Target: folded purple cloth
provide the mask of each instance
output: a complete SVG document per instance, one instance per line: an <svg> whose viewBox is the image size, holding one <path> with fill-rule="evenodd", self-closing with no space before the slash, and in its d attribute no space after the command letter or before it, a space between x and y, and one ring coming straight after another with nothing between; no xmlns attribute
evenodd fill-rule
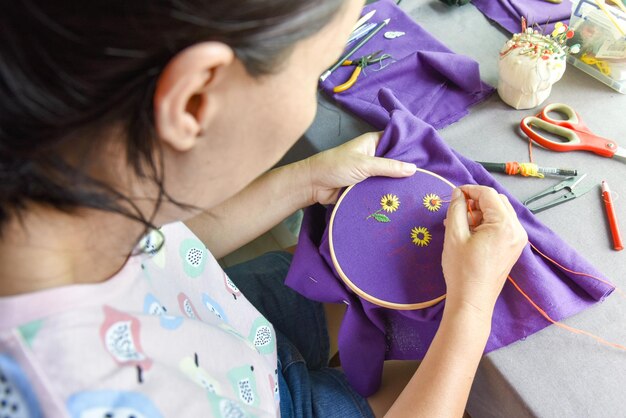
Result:
<svg viewBox="0 0 626 418"><path fill-rule="evenodd" d="M537 24L539 30L546 34L551 34L555 23L560 21L567 24L571 15L572 5L571 0L564 0L558 4L551 3L544 0L471 0L472 4L476 7L486 16L490 19L496 22L510 33L517 33L521 32L521 18L525 17L529 26Z"/></svg>
<svg viewBox="0 0 626 418"><path fill-rule="evenodd" d="M333 208L316 205L306 210L298 245L286 282L291 287L310 299L332 303L346 303L348 307L339 333L339 347L341 363L350 383L362 396L369 396L378 389L384 359L422 359L431 343L440 322L444 302L419 310L397 310L381 307L357 295L339 278L330 255L328 223ZM437 174L457 185L473 183L491 186L508 196L533 244L543 253L569 269L600 277L604 277L494 180L481 166L450 149L433 128L411 114L389 90L382 90L378 99L387 115L387 124L377 149L377 155L415 163L419 167ZM407 228L399 210L387 214L392 221L383 225L398 225L399 229L372 235L367 244L364 236L358 236L360 243L354 245L355 261L351 262L344 254L342 263L354 267L355 263L372 263L370 284L378 280L368 291L377 292L382 286L384 297L403 304L401 289L413 285L427 290L425 294L413 296L433 298L442 292L440 257L425 251L421 258L418 251L402 257L384 255L391 245L407 239ZM527 246L510 274L528 295L555 320L561 320L581 311L607 296L614 288L596 280L563 271ZM485 353L512 343L550 325L511 284L507 282L495 306L491 332ZM364 181L361 188L367 195L356 194L365 206L381 198L380 193L386 189L399 195L401 205L410 203L408 192L414 193L419 200L425 193L435 191L443 196L450 188L434 182L421 188L409 179L373 178ZM415 276L406 279L406 256L422 264L430 262L431 275L422 268L418 283ZM350 227L363 228L364 218L375 206L342 221L345 235ZM433 219L427 221L433 235L433 248L441 249L441 230ZM386 270L392 273L381 276L381 266L375 263L395 263ZM367 274L368 269L357 265L349 274ZM404 252L413 250L410 242L408 247L401 245L394 249ZM428 213L414 217L416 222ZM367 258L357 253L366 251Z"/></svg>
<svg viewBox="0 0 626 418"><path fill-rule="evenodd" d="M364 7L364 13L376 8L376 13L371 21L379 22L390 17L390 23L350 58L358 58L379 51L392 56L394 60L387 60L379 66L375 64L366 68L353 87L344 92L336 94L332 91L334 87L343 83L349 78L355 67L350 66L340 67L320 85L322 90L328 94L342 107L365 119L376 128L381 129L385 126L388 116L378 101L378 91L382 88L391 89L410 112L438 129L442 128L460 119L468 113L468 107L485 99L494 91L492 87L482 82L480 78L478 63L468 57L453 53L402 11L392 0L381 0ZM404 32L405 35L392 39L384 38L385 32Z"/></svg>

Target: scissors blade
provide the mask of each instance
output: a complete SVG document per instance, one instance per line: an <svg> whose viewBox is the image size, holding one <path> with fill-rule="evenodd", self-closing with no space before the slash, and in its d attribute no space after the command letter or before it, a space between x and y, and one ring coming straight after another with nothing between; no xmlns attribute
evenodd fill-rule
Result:
<svg viewBox="0 0 626 418"><path fill-rule="evenodd" d="M625 162L626 162L626 148L620 147L618 147L613 157L616 157L621 160Z"/></svg>
<svg viewBox="0 0 626 418"><path fill-rule="evenodd" d="M579 197L589 192L593 189L597 187L597 185L595 184L588 184L587 186L574 188L573 187L572 192L575 198Z"/></svg>
<svg viewBox="0 0 626 418"><path fill-rule="evenodd" d="M577 187L577 186L587 175L587 173L586 173L579 176L572 177L562 183L566 184L565 185L564 187L568 187L572 190Z"/></svg>
<svg viewBox="0 0 626 418"><path fill-rule="evenodd" d="M571 199L582 196L588 193L598 186L594 184L578 189L572 190L572 194L575 196Z"/></svg>

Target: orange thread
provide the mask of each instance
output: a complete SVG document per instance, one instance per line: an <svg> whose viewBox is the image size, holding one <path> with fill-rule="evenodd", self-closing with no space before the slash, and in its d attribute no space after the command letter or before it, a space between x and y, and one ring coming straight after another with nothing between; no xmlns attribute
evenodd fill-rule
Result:
<svg viewBox="0 0 626 418"><path fill-rule="evenodd" d="M519 163L515 162L506 162L505 165L505 171L507 175L516 175L519 171Z"/></svg>
<svg viewBox="0 0 626 418"><path fill-rule="evenodd" d="M532 145L532 141L529 136L528 140L529 139L528 147L529 149L529 160L532 164L534 161L533 162Z"/></svg>
<svg viewBox="0 0 626 418"><path fill-rule="evenodd" d="M477 223L471 208L469 200L470 200L470 198L467 192L463 191L462 191L464 195L465 196L467 209L471 217L472 221L472 225L469 226L477 226Z"/></svg>
<svg viewBox="0 0 626 418"><path fill-rule="evenodd" d="M598 277L587 273L575 271L567 268L548 256L542 252L533 244L529 241L529 245L538 253L543 257L548 260L561 269L567 272L578 275L590 278L598 281L611 287L613 287L618 294L626 299L626 293L614 284ZM471 226L476 226L476 221L469 202L469 197L467 193L463 192L467 201L467 209L471 217L474 224ZM448 201L440 200L443 202L452 202Z"/></svg>
<svg viewBox="0 0 626 418"><path fill-rule="evenodd" d="M626 298L626 294L619 288L613 284L607 281L600 278L587 273L574 271L567 268L563 266L556 261L551 258L543 253L536 247L531 243L529 242L530 246L538 253L543 257L551 262L563 270L568 272L574 274L594 279L605 284L614 288L616 292L620 294L620 296Z"/></svg>
<svg viewBox="0 0 626 418"><path fill-rule="evenodd" d="M477 223L471 208L469 201L470 198L468 194L464 191L462 191L465 197L467 204L467 209L471 217L473 224L469 226L477 226ZM431 204L434 205L438 202L446 203L450 203L453 201L451 200L445 200L441 198L437 199L431 199Z"/></svg>
<svg viewBox="0 0 626 418"><path fill-rule="evenodd" d="M592 338L603 345L626 351L626 346L610 342L589 332L563 324L554 320L527 295L509 274L507 278L521 295L549 322L567 331L577 334L585 335ZM543 257L551 262L563 270L568 272L574 274L594 279L614 288L621 296L626 298L626 294L614 284L600 278L587 273L579 272L567 268L543 253L529 241L530 246ZM467 204L467 209L470 214L474 227L477 224L469 202L470 198L467 192L462 190ZM530 160L532 163L532 141L529 139L529 148ZM509 174L509 164L520 164L515 162L511 163L507 163L507 174ZM441 199L439 201L448 203L452 200L445 200ZM431 202L436 204L435 199L432 199Z"/></svg>
<svg viewBox="0 0 626 418"><path fill-rule="evenodd" d="M508 279L510 281L520 294L522 294L535 309L547 320L553 324L559 327L576 334L581 334L586 335L594 339L600 343L611 347L626 351L626 347L625 346L607 341L600 337L580 329L575 328L558 322L554 320L543 310L524 292L509 274Z"/></svg>
<svg viewBox="0 0 626 418"><path fill-rule="evenodd" d="M513 161L511 162L505 162L505 173L508 175L521 175L525 177L535 177L542 178L545 176L538 171L538 166L532 162L526 163L521 163Z"/></svg>
<svg viewBox="0 0 626 418"><path fill-rule="evenodd" d="M469 202L470 198L467 192L461 190L465 197L467 205L467 209L471 217L473 223L474 224L469 226L477 226L477 223L473 213ZM449 203L453 201L451 200L444 200L440 198L439 202L445 203Z"/></svg>
<svg viewBox="0 0 626 418"><path fill-rule="evenodd" d="M508 279L522 296L547 320L553 324L572 333L585 335L592 338L603 345L626 351L626 346L625 346L607 341L600 337L586 331L563 324L554 320L529 297L521 288L509 274ZM626 298L626 295L618 287L607 281L587 273L579 272L569 269L565 267L540 251L539 249L529 242L530 246L543 257L551 262L563 270L570 273L594 279L610 286L614 288L621 296ZM475 226L476 222L469 201L469 196L464 190L463 192L467 202L467 209L470 215Z"/></svg>
<svg viewBox="0 0 626 418"><path fill-rule="evenodd" d="M558 322L553 319L530 298L521 288L509 274L508 279L522 296L548 321L553 324L572 333L585 335L594 339L601 344L626 351L626 346L625 346L607 341L600 337L586 331L563 324ZM579 272L569 269L565 267L540 251L536 246L529 242L531 248L543 257L561 269L570 273L594 279L610 286L614 288L621 296L626 297L621 290L611 283L600 278L587 273Z"/></svg>
<svg viewBox="0 0 626 418"><path fill-rule="evenodd" d="M440 197L431 199L430 201L431 205L435 206L438 202L445 203L451 203L452 201L453 200L448 198L450 198L449 194L448 196L443 196L447 199L444 199Z"/></svg>

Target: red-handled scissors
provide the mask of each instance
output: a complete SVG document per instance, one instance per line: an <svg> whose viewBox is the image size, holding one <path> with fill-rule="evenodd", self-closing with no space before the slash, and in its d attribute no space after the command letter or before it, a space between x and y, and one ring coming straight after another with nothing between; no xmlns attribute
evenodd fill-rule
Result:
<svg viewBox="0 0 626 418"><path fill-rule="evenodd" d="M596 135L586 126L578 113L571 107L565 104L555 103L547 105L537 116L530 116L523 119L520 125L521 129L529 138L545 148L560 152L566 152L579 150L592 152L607 158L616 157L626 162L626 149L618 145L615 141ZM564 140L561 142L545 137L532 128L534 127L553 134ZM549 116L549 112L556 112L567 116L566 120L555 119Z"/></svg>

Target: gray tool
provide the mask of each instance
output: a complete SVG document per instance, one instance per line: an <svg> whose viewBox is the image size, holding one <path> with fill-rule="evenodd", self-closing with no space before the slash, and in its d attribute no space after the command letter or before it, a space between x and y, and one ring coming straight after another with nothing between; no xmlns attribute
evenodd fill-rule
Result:
<svg viewBox="0 0 626 418"><path fill-rule="evenodd" d="M593 189L596 185L594 184L582 186L579 184L588 174L582 174L582 175L570 177L560 183L537 194L530 197L523 202L524 206L528 207L532 213L537 213L574 199L583 195ZM562 191L565 190L565 193L552 200L539 205L535 205L529 208L529 204L537 201L545 197Z"/></svg>

